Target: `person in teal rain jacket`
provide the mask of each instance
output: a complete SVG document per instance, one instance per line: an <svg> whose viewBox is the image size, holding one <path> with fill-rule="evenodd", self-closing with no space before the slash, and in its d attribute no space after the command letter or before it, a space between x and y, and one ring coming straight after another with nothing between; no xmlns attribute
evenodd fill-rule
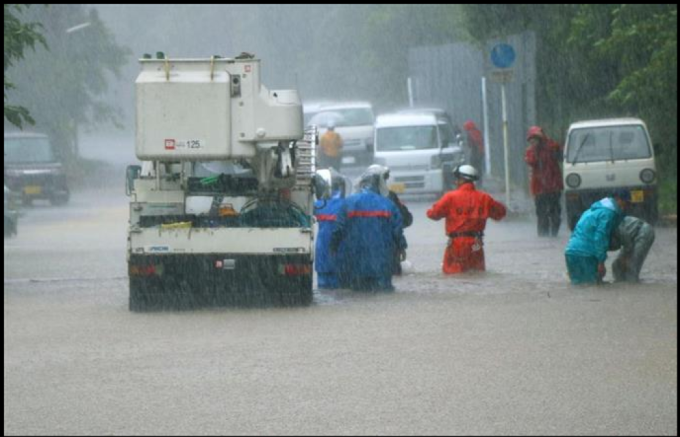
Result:
<svg viewBox="0 0 680 437"><path fill-rule="evenodd" d="M601 283L606 271L604 263L609 249L613 231L620 223L623 218L626 205L630 200L630 192L626 190L617 190L612 197L605 198L592 204L589 210L583 213L576 226L565 249L565 258L569 276L572 284L590 284Z"/></svg>
<svg viewBox="0 0 680 437"><path fill-rule="evenodd" d="M331 237L330 248L332 253L336 253L342 242L345 253L340 280L341 286L349 285L353 290L368 291L390 291L394 289L392 284L393 254L395 250L404 250L407 246L403 233L401 213L396 205L380 193L385 191L385 181L381 173L370 169L363 174L360 184L361 191L346 198L337 216L336 227Z"/></svg>

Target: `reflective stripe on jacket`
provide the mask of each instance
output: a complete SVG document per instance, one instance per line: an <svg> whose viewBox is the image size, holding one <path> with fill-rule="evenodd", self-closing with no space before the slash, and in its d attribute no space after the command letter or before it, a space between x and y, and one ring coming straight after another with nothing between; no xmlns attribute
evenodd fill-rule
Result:
<svg viewBox="0 0 680 437"><path fill-rule="evenodd" d="M337 195L325 201L321 200L317 201L315 205L315 217L319 223L318 232L316 239L315 270L319 273L332 273L337 272L337 259L341 256L342 250L334 256L330 254L330 242L332 233L336 227L337 215L344 202L344 198Z"/></svg>
<svg viewBox="0 0 680 437"><path fill-rule="evenodd" d="M403 235L401 214L392 201L368 189L363 190L347 198L338 214L337 226L333 233L331 247L338 247L341 241L343 249L347 255L345 258L347 273L354 277L391 277L392 271L392 256L395 248L406 248L406 241Z"/></svg>

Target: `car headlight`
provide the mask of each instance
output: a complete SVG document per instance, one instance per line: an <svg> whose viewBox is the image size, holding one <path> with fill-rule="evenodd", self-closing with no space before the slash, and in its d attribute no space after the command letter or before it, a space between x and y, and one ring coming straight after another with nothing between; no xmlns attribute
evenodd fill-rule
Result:
<svg viewBox="0 0 680 437"><path fill-rule="evenodd" d="M639 176L642 182L648 184L653 182L655 178L656 175L653 169L645 169L641 171Z"/></svg>
<svg viewBox="0 0 680 437"><path fill-rule="evenodd" d="M580 186L581 182L581 178L578 174L574 173L570 173L566 178L566 184L571 188L577 188Z"/></svg>

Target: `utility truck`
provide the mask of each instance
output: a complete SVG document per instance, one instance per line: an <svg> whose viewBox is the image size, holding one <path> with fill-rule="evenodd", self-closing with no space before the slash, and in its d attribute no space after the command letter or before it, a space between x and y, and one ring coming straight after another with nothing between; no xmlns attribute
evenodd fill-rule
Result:
<svg viewBox="0 0 680 437"><path fill-rule="evenodd" d="M130 198L128 243L129 307L132 311L214 305L309 305L312 301L313 226L312 219L315 188L320 194L325 183L315 176L315 150L318 134L315 127L303 131L302 104L295 90L269 90L260 83L260 61L247 53L235 58L169 59L159 52L154 60L148 54L140 60L141 71L136 81L136 155L143 164L127 167L126 191Z"/></svg>

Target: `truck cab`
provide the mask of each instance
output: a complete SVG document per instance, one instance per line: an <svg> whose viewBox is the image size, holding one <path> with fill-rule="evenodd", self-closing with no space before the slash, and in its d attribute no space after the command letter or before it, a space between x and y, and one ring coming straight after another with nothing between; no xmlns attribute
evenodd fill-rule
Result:
<svg viewBox="0 0 680 437"><path fill-rule="evenodd" d="M592 203L611 194L615 189L624 188L630 190L632 201L627 213L655 223L658 218L657 176L654 152L651 139L645 123L636 117L616 119L590 120L573 123L569 128L565 145L563 169L568 226L573 230L582 213L589 208Z"/></svg>

